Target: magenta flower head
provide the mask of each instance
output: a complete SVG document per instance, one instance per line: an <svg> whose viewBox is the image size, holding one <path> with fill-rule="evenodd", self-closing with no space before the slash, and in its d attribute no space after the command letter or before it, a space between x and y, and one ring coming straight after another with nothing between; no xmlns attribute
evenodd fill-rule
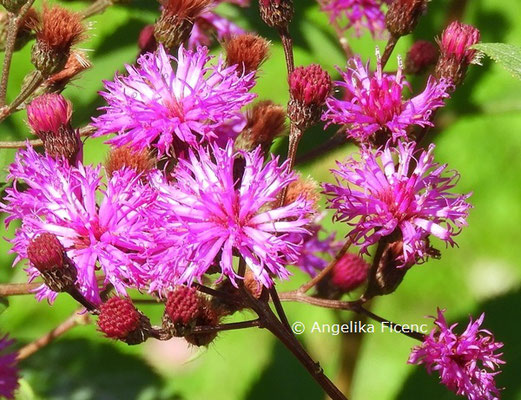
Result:
<svg viewBox="0 0 521 400"><path fill-rule="evenodd" d="M217 268L234 283L238 276L234 269L233 255L240 255L252 271L256 280L269 288L273 283L273 275L284 279L290 275L285 266L297 262L303 239L296 241L291 235L307 236L306 226L310 223L309 216L312 210L312 205L301 196L292 203L278 208L272 207L282 189L296 179L287 162L279 166L277 158L273 158L265 164L260 147L251 152L234 152L231 140L225 148L220 148L215 144L205 149L190 150L188 160L181 160L174 174L176 181L171 186L157 176L155 183L161 193L159 203L165 206L161 225L171 242L165 241L165 253L161 261L161 255L150 258L157 266L152 269L159 275L151 279L153 287L161 288L173 284L190 283L201 278L211 267ZM236 162L243 166L242 176L233 170Z"/></svg>
<svg viewBox="0 0 521 400"><path fill-rule="evenodd" d="M503 347L503 343L495 341L491 332L480 328L484 318L484 313L475 321L470 320L469 324L463 333L459 335L453 332L454 328L459 324L454 324L449 327L443 314L444 310L438 310L438 316L435 320L435 327L421 345L414 347L409 358L408 364L424 364L428 372L437 371L440 376L441 383L449 389L459 395L465 396L470 400L498 400L500 394L494 380L498 372L497 367L505 362L501 360L502 353L496 352Z"/></svg>
<svg viewBox="0 0 521 400"><path fill-rule="evenodd" d="M157 148L158 156L171 153L172 146L176 152L182 150L183 146L192 145L217 139L216 131L238 121L245 124L245 119L239 110L257 96L249 92L255 82L253 73L239 76L236 65L225 67L224 60L220 59L215 66L206 66L210 59L207 48L201 46L194 52L186 50L181 46L176 59L166 53L161 45L156 52L143 55L138 60L138 67L127 66L128 76L116 76L114 82L105 82L107 92L101 93L108 103L102 115L94 119L94 124L98 129L97 136L116 132L118 134L107 142L116 146L130 145L139 150L152 146ZM178 68L174 71L170 63L174 59Z"/></svg>
<svg viewBox="0 0 521 400"><path fill-rule="evenodd" d="M288 108L288 114L291 120L303 129L315 124L320 118L322 107L331 91L332 84L330 75L318 64L314 64L306 67L297 67L289 76L289 87L291 98Z"/></svg>
<svg viewBox="0 0 521 400"><path fill-rule="evenodd" d="M329 197L329 207L336 210L335 219L349 223L354 227L350 234L354 242L360 246L362 252L367 252L367 248L383 237L400 232L403 242L402 266L409 266L426 257L429 249L428 236L433 235L453 246L455 243L453 238L465 224L470 206L466 201L470 194L462 195L451 193L450 190L456 185L458 176L455 172L445 172L446 166L435 163L433 157L434 144L426 151L416 154L414 144L399 144L397 148L387 148L373 152L368 149L361 149L361 160L349 159L344 163L338 163L338 170L331 171L336 175L337 184L324 184L325 193Z"/></svg>
<svg viewBox="0 0 521 400"><path fill-rule="evenodd" d="M327 109L321 119L329 123L344 124L348 126L347 135L363 143L369 140L378 143L382 141L380 137L375 137L378 133L385 138L390 135L394 141L400 138L407 139L409 127L413 125L426 126L432 126L430 119L433 110L443 106L450 84L444 80L437 81L430 76L424 91L413 98L406 100L401 96L405 87L410 88L409 83L405 80L401 63L396 74L387 74L382 72L381 61L377 56L377 68L374 73L370 72L368 63L365 67L358 56L350 60L354 68L348 68L346 72L339 70L344 80L336 83L337 87L345 89L345 96L343 100L331 97L326 101Z"/></svg>
<svg viewBox="0 0 521 400"><path fill-rule="evenodd" d="M97 271L101 270L106 284L110 282L119 293L124 294L126 287L138 287L142 286L140 252L154 245L148 229L153 223L145 217L144 209L151 210L156 194L150 187L141 183L140 177L134 170L124 169L115 172L105 185L101 183L100 168L92 168L79 164L76 168L47 156L42 156L29 147L25 150L20 151L10 169L9 178L13 180L13 187L6 190L5 204L0 203L0 211L7 212L6 225L18 218L23 224L16 230L12 251L19 254L14 263L29 256L35 261L40 260L39 253L28 254L28 249L34 239L43 234L53 234L65 251L68 260L73 262L77 270L77 286L87 299L95 303L100 302ZM52 301L57 294L42 284L37 295L38 299L47 298ZM28 270L31 280L40 275L39 270L32 265ZM23 191L18 188L22 182L28 187ZM51 256L51 261L59 258Z"/></svg>
<svg viewBox="0 0 521 400"><path fill-rule="evenodd" d="M384 32L386 27L385 20L385 15L382 9L383 4L389 4L392 0L328 0L323 2L322 10L326 12L330 15L330 22L339 26L342 30L346 30L350 28L354 28L356 36L360 36L364 29L368 29L374 38L382 38Z"/></svg>
<svg viewBox="0 0 521 400"><path fill-rule="evenodd" d="M479 63L480 57L478 51L470 47L478 43L480 39L480 31L473 26L454 21L443 31L441 39L439 42L441 55L436 66L436 76L445 78L452 81L456 87L462 83L465 77L469 64L473 63L475 64Z"/></svg>
<svg viewBox="0 0 521 400"><path fill-rule="evenodd" d="M8 399L14 399L14 393L18 387L18 372L16 358L17 354L8 350L8 349L14 342L14 340L9 340L7 335L0 338L0 397Z"/></svg>
<svg viewBox="0 0 521 400"><path fill-rule="evenodd" d="M43 142L47 154L55 158L64 156L70 163L74 164L81 159L82 154L81 149L82 147L78 131L73 129L71 125L72 104L60 94L50 93L35 98L27 107L27 120L32 130Z"/></svg>

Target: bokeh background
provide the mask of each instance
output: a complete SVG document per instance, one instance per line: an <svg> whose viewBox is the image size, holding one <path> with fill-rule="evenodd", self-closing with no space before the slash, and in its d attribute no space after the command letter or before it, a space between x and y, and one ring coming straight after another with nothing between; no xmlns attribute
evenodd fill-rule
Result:
<svg viewBox="0 0 521 400"><path fill-rule="evenodd" d="M439 114L438 126L428 137L437 144L436 158L461 173L458 192L473 192L469 225L458 238L459 248L442 248L442 258L413 268L395 294L374 300L371 306L374 312L396 322L409 323L431 323L423 317L436 313L436 307L446 308L448 320L466 323L470 314L476 317L486 311L485 325L503 342L506 364L497 379L500 387L504 385L503 400L521 399L521 290L521 84L499 66L485 59L482 66L471 66L467 79ZM163 343L153 341L134 347L104 339L92 324L77 327L21 364L23 381L19 399L83 400L244 399L324 399L324 394L286 350L269 333L256 329L222 333L208 349L189 348L178 339ZM349 312L337 313L301 304L285 304L290 321L303 321L309 330L299 337L332 379L355 400L428 399L439 400L456 398L421 368L405 364L414 340L398 334L338 335L308 333L313 322L326 323L344 322L353 317ZM133 0L129 5L111 7L102 15L92 18L91 37L82 47L88 49L93 67L63 93L74 103L74 126L84 126L102 103L97 93L102 87L102 79L109 79L127 63L135 62L139 30L158 16L157 2L151 0ZM458 18L479 28L484 42L503 42L521 45L521 3L517 0L436 0L431 2L415 33L400 40L388 66L389 70L396 69L396 54L404 56L413 39L434 39L451 19ZM313 0L295 1L296 13L291 29L295 42L296 65L318 63L335 75L334 65L344 66L346 61L326 17ZM22 344L34 340L68 317L77 306L65 296L59 296L53 307L37 301L31 296L10 297L8 309L3 303L0 319L0 332L8 332ZM221 5L218 10L246 29L258 32L272 41L272 56L265 64L256 89L260 98L268 98L285 105L287 101L284 58L278 37L262 24L255 0L250 8L243 9L230 5ZM319 181L331 180L328 170L356 148L346 144L322 157L299 167L303 174L312 176ZM13 255L7 254L10 246L3 238L0 242L0 282L24 282L26 278L21 265L11 269ZM14 56L9 96L13 98L30 68L30 44ZM0 126L0 140L21 140L29 136L24 112L19 112ZM384 43L365 35L358 39L350 38L353 50L374 63L375 45L383 49ZM85 143L85 162L102 162L107 154L103 139L88 139ZM321 126L307 133L300 150L302 154L326 141L334 131L323 131ZM13 160L14 150L0 150L0 182L5 179L5 167ZM329 214L323 221L327 231L337 231L339 239L347 232L345 227L332 223ZM296 288L306 277L296 270L294 278L280 285L281 290ZM155 322L160 321L161 307L152 305L141 308ZM287 147L287 139L281 139L273 149L283 154ZM86 6L85 2L67 1L66 6L79 10ZM0 237L12 237L13 229L6 231L2 224ZM422 82L412 80L414 87L421 87ZM244 313L235 319L252 317Z"/></svg>

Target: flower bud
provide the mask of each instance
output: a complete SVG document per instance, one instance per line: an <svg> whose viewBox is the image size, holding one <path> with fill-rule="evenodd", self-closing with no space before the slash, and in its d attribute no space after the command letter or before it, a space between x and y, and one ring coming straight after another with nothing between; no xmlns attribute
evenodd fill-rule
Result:
<svg viewBox="0 0 521 400"><path fill-rule="evenodd" d="M163 327L175 336L184 336L190 333L192 329L195 325L199 316L202 311L203 302L198 294L196 289L183 286L176 286L173 291L169 292L167 296L167 300L165 310L163 317Z"/></svg>
<svg viewBox="0 0 521 400"><path fill-rule="evenodd" d="M471 49L471 46L478 43L480 39L480 34L479 30L470 25L463 24L455 20L445 29L439 42L441 55L436 66L435 74L437 78L444 78L452 81L455 86L460 85L464 80L469 64L478 62L479 58L477 50Z"/></svg>
<svg viewBox="0 0 521 400"><path fill-rule="evenodd" d="M336 288L345 293L349 292L361 286L367 279L369 269L369 265L359 256L351 253L347 253L337 262L331 272L330 283Z"/></svg>
<svg viewBox="0 0 521 400"><path fill-rule="evenodd" d="M320 119L322 107L331 90L332 84L330 75L317 64L314 64L306 67L298 67L289 75L289 86L291 98L288 107L288 113L289 117L300 129L304 130L317 123Z"/></svg>
<svg viewBox="0 0 521 400"><path fill-rule="evenodd" d="M427 4L427 0L394 0L390 5L385 20L388 31L395 37L400 37L411 33L414 29L421 15L425 12Z"/></svg>
<svg viewBox="0 0 521 400"><path fill-rule="evenodd" d="M140 51L139 54L143 54L153 52L157 49L157 42L154 36L154 25L146 25L141 31L138 38L138 47Z"/></svg>
<svg viewBox="0 0 521 400"><path fill-rule="evenodd" d="M220 316L217 311L217 310L213 308L210 302L204 301L199 314L196 320L196 326L201 327L215 327L219 324ZM217 336L217 332L208 332L206 333L192 333L185 336L185 340L189 343L195 346L208 346Z"/></svg>
<svg viewBox="0 0 521 400"><path fill-rule="evenodd" d="M162 13L155 25L154 32L155 38L158 42L163 44L167 48L172 48L180 46L189 36L192 30L194 21L210 4L210 0L162 0Z"/></svg>
<svg viewBox="0 0 521 400"><path fill-rule="evenodd" d="M84 25L80 14L73 12L59 6L54 6L50 8L44 5L42 17L42 21L36 28L36 42L32 49L31 60L33 64L36 68L44 77L48 77L64 68L69 57L72 46L82 40L86 37L85 33L86 29Z"/></svg>
<svg viewBox="0 0 521 400"><path fill-rule="evenodd" d="M109 177L111 177L115 171L125 168L133 169L138 173L145 174L155 166L155 161L147 150L138 150L134 149L130 146L122 146L120 147L112 148L105 163L105 168Z"/></svg>
<svg viewBox="0 0 521 400"><path fill-rule="evenodd" d="M44 233L31 240L27 248L27 256L30 262L40 273L46 285L52 290L56 292L62 292L67 291L75 285L77 275L77 271L72 262L68 259L63 246L55 235L50 233Z"/></svg>
<svg viewBox="0 0 521 400"><path fill-rule="evenodd" d="M438 59L439 53L437 47L429 41L419 40L413 44L407 54L405 64L405 73L414 75L426 72L430 67L435 65Z"/></svg>
<svg viewBox="0 0 521 400"><path fill-rule="evenodd" d="M68 160L71 164L75 164L81 149L81 143L78 131L74 130L70 123L72 112L72 107L69 101L60 94L45 94L34 99L27 107L27 112L28 122L33 131L43 142L46 153L50 156L56 158L63 157Z"/></svg>
<svg viewBox="0 0 521 400"><path fill-rule="evenodd" d="M247 74L251 72L256 72L264 61L268 58L269 52L269 42L263 38L257 35L249 33L238 35L225 42L224 47L226 51L226 61L228 66L237 64L239 66L238 71L241 73Z"/></svg>
<svg viewBox="0 0 521 400"><path fill-rule="evenodd" d="M260 15L264 22L270 27L278 29L286 29L291 21L294 13L293 2L292 0L259 0Z"/></svg>
<svg viewBox="0 0 521 400"><path fill-rule="evenodd" d="M237 149L248 151L253 150L261 145L263 150L267 154L275 138L281 135L285 130L286 113L283 107L276 104L269 100L256 103L251 109L246 112L247 124L236 140L235 145Z"/></svg>
<svg viewBox="0 0 521 400"><path fill-rule="evenodd" d="M112 297L100 306L100 311L97 323L100 331L104 333L107 338L122 340L130 345L139 344L147 340L150 335L151 325L147 317L137 310L130 299L116 297Z"/></svg>

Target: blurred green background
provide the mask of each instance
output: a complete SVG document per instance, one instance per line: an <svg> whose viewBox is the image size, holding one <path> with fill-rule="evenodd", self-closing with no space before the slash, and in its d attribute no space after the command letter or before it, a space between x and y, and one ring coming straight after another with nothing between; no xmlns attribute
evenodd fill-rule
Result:
<svg viewBox="0 0 521 400"><path fill-rule="evenodd" d="M477 318L482 311L486 312L485 326L503 342L506 364L497 379L505 400L521 399L521 342L518 338L521 330L521 265L520 258L521 224L521 83L488 59L482 65L471 67L466 81L439 114L440 127L429 136L437 145L436 158L461 173L458 192L473 192L469 225L457 239L460 248L442 248L443 257L413 268L395 293L372 303L374 312L396 322L409 323L431 323L423 317L434 314L437 307L446 308L448 320L466 323L470 314ZM224 333L207 349L188 348L181 339L163 343L151 341L136 348L103 339L93 324L77 327L21 364L23 381L19 399L87 400L154 399L222 400L239 399L324 399L324 394L291 355L266 332L257 329ZM355 400L426 399L456 399L422 368L405 364L414 340L398 334L340 335L309 333L312 322L327 323L347 321L353 315L323 310L300 304L286 304L290 321L303 321L309 330L299 337L332 379ZM97 93L102 87L102 79L112 79L115 71L134 61L137 53L136 41L140 29L158 16L157 3L151 0L134 0L128 5L112 7L102 15L92 18L91 37L80 46L88 50L93 67L63 93L74 103L74 124L83 127L102 102ZM449 18L459 18L480 28L483 42L503 42L521 45L521 5L518 0L436 0L431 2L414 35L401 39L389 65L389 71L396 68L396 54L404 55L414 39L432 39L439 34ZM296 64L319 63L335 75L334 65L344 66L345 60L326 17L312 0L296 1L296 14L291 29L295 42ZM75 309L74 302L61 295L53 306L38 302L31 296L9 298L9 308L0 315L0 333L8 332L22 344L37 338L68 317ZM246 29L256 31L272 41L272 56L264 66L256 90L260 96L285 104L287 99L283 53L277 36L263 25L254 4L247 10L223 4L218 10ZM319 181L331 180L328 169L355 149L347 145L320 159L299 168ZM30 69L30 44L14 56L9 95L11 100L19 89L22 79ZM21 265L11 270L13 255L7 255L9 244L2 240L0 244L0 282L24 282L26 278ZM21 140L29 136L23 111L2 123L0 140ZM366 35L358 39L350 39L353 49L374 63L375 45L385 46ZM325 141L332 133L319 127L307 133L300 150L304 153ZM107 150L100 138L86 141L86 162L102 162ZM0 181L15 152L0 149ZM306 278L296 270L294 279L280 285L281 290L295 288ZM160 305L141 307L157 324L161 313ZM338 238L346 233L345 227L331 223L329 214L324 220L325 229L338 231ZM68 8L81 9L87 3L67 1ZM282 138L275 148L284 153L288 141ZM0 236L12 238L13 228L6 232L2 224ZM235 319L253 317L244 313Z"/></svg>

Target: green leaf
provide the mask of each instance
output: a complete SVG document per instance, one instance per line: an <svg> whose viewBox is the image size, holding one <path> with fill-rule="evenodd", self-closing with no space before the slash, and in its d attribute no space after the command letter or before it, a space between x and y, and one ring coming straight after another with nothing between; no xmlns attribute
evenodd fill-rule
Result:
<svg viewBox="0 0 521 400"><path fill-rule="evenodd" d="M521 79L521 47L509 44L501 43L480 43L471 47L482 52L500 64L505 68L516 78Z"/></svg>

